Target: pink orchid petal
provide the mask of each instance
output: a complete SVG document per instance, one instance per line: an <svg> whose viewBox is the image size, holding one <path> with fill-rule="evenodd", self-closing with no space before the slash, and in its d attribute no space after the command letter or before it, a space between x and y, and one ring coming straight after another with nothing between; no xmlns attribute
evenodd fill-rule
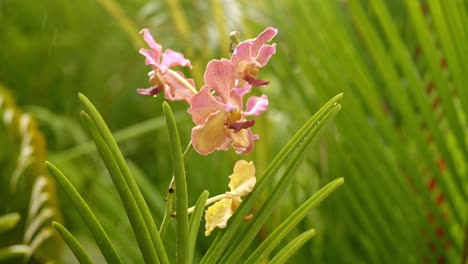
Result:
<svg viewBox="0 0 468 264"><path fill-rule="evenodd" d="M238 107L230 102L227 102L224 107L224 110L227 112L234 112L239 110Z"/></svg>
<svg viewBox="0 0 468 264"><path fill-rule="evenodd" d="M250 85L255 86L261 86L269 84L269 81L264 81L254 77L255 76L249 75L244 75L244 80L247 81Z"/></svg>
<svg viewBox="0 0 468 264"><path fill-rule="evenodd" d="M244 112L244 115L247 116L253 115L254 116L258 116L265 112L268 108L269 103L267 95L263 95L260 97L253 96L248 99L246 112Z"/></svg>
<svg viewBox="0 0 468 264"><path fill-rule="evenodd" d="M255 61L262 67L264 67L274 53L275 55L276 49L275 45L263 45L260 49L257 55Z"/></svg>
<svg viewBox="0 0 468 264"><path fill-rule="evenodd" d="M173 51L167 48L162 56L162 61L160 65L160 68L163 73L169 68L177 66L180 66L192 68L192 66L189 60L185 58L183 54L178 52Z"/></svg>
<svg viewBox="0 0 468 264"><path fill-rule="evenodd" d="M154 50L146 49L141 49L140 48L139 53L145 56L145 63L146 65L150 65L158 67L160 57L158 57L158 55Z"/></svg>
<svg viewBox="0 0 468 264"><path fill-rule="evenodd" d="M243 98L245 94L247 94L251 92L251 90L252 86L248 84L247 84L243 87L239 88L235 88L233 89L237 94L241 98Z"/></svg>
<svg viewBox="0 0 468 264"><path fill-rule="evenodd" d="M137 89L137 93L141 94L142 95L146 95L155 96L161 92L163 90L161 86L152 86L154 87L146 88L141 88Z"/></svg>
<svg viewBox="0 0 468 264"><path fill-rule="evenodd" d="M242 100L243 98L233 89L232 88L229 94L229 102L235 106L237 106L239 112L242 108L243 110L243 104Z"/></svg>
<svg viewBox="0 0 468 264"><path fill-rule="evenodd" d="M140 34L143 34L144 39L149 46L155 53L156 62L160 60L162 48L161 45L157 44L147 28L145 28L140 31Z"/></svg>
<svg viewBox="0 0 468 264"><path fill-rule="evenodd" d="M246 129L251 127L255 125L255 120L246 120L248 121L238 122L232 123L228 126L229 128L234 130L234 132L238 132L242 129Z"/></svg>
<svg viewBox="0 0 468 264"><path fill-rule="evenodd" d="M190 99L190 107L187 112L192 115L192 119L194 123L198 125L202 125L206 123L207 118L213 113L223 109L224 104L220 102L211 94L211 90L209 86L204 86L201 90Z"/></svg>
<svg viewBox="0 0 468 264"><path fill-rule="evenodd" d="M270 41L277 35L278 31L278 30L272 27L268 27L261 33L251 42L253 42L252 53L255 54L258 52L261 46Z"/></svg>
<svg viewBox="0 0 468 264"><path fill-rule="evenodd" d="M213 60L208 63L205 73L204 77L205 83L218 93L219 96L223 98L224 101L228 101L229 95L231 89L234 85L235 75L235 70L234 66L231 61L224 59L220 60Z"/></svg>
<svg viewBox="0 0 468 264"><path fill-rule="evenodd" d="M193 146L196 151L202 155L207 155L223 146L228 139L226 134L226 130L224 125L225 121L225 111L219 111L209 117L205 125L196 127L192 129L192 133L191 137Z"/></svg>
<svg viewBox="0 0 468 264"><path fill-rule="evenodd" d="M165 98L172 101L181 100L185 100L188 102L190 98L194 95L194 92L186 87L186 86L179 78L185 79L188 83L193 85L194 81L191 79L186 79L182 72L174 72L174 74L178 74L180 77L178 78L171 74L163 74L164 81L165 83L164 88L164 92Z"/></svg>
<svg viewBox="0 0 468 264"><path fill-rule="evenodd" d="M253 44L252 42L246 42L239 44L234 51L231 58L231 61L236 65L243 61L250 61L251 55L251 51Z"/></svg>
<svg viewBox="0 0 468 264"><path fill-rule="evenodd" d="M260 138L258 134L254 134L253 136L253 140L254 142L259 140L259 138Z"/></svg>
<svg viewBox="0 0 468 264"><path fill-rule="evenodd" d="M150 83L159 85L157 88L153 87L149 89L140 89L137 91L141 94L150 95L155 95L164 89L165 98L172 101L179 100L184 100L188 101L193 96L194 92L190 86L194 87L194 81L191 79L186 79L181 72L169 71L169 68L176 66L183 66L192 67L190 61L184 58L183 54L167 49L162 55L162 48L158 43L157 44L147 28L140 31L140 32L151 49L140 49L140 53L146 57L145 63L152 66L153 70L149 73Z"/></svg>
<svg viewBox="0 0 468 264"><path fill-rule="evenodd" d="M254 146L253 141L253 134L250 129L243 129L235 133L233 129L228 131L228 135L232 140L232 146L236 151L236 153L241 154L245 154L249 153L253 150Z"/></svg>

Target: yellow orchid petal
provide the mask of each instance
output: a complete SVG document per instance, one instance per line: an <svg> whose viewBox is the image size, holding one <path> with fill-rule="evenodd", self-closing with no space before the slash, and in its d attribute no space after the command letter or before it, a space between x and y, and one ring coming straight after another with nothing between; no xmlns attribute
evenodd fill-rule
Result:
<svg viewBox="0 0 468 264"><path fill-rule="evenodd" d="M229 176L230 180L229 185L228 185L231 191L227 194L238 196L245 196L253 190L256 183L255 172L255 167L253 162L248 162L244 160L240 160L236 162L233 170L233 174Z"/></svg>
<svg viewBox="0 0 468 264"><path fill-rule="evenodd" d="M229 129L228 134L228 135L232 140L232 146L236 151L239 154L245 154L250 153L253 149L254 145L253 140L254 142L254 136L251 130L249 129L242 129L236 133L233 129Z"/></svg>
<svg viewBox="0 0 468 264"><path fill-rule="evenodd" d="M205 236L209 236L213 230L217 227L221 229L227 227L227 222L233 213L232 206L232 199L223 199L210 206L205 212L205 222L206 220L205 229Z"/></svg>
<svg viewBox="0 0 468 264"><path fill-rule="evenodd" d="M220 111L210 116L205 124L201 126L198 126L192 129L192 143L195 150L202 155L206 155L214 151L223 148L225 143L228 139L226 135L226 130L224 125L225 119L225 111Z"/></svg>

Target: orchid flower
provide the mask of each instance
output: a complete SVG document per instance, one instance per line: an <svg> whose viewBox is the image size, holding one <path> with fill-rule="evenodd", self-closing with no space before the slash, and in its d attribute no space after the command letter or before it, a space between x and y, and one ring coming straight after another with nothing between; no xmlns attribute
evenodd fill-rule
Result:
<svg viewBox="0 0 468 264"><path fill-rule="evenodd" d="M255 172L255 167L253 162L248 162L244 160L240 160L236 162L233 170L233 174L229 176L230 180L229 185L230 191L225 193L226 194L216 196L210 199L208 199L207 204L217 201L217 202L208 208L205 212L205 219L206 223L205 228L206 229L205 234L206 236L210 235L214 228L224 228L227 226L227 222L242 201L240 197L248 194L253 190L256 183Z"/></svg>
<svg viewBox="0 0 468 264"><path fill-rule="evenodd" d="M259 137L253 134L250 128L255 124L255 120L247 120L246 116L257 116L264 112L268 107L268 99L264 94L260 97L253 96L248 99L246 103L247 107L246 111L243 111L243 93L239 93L235 86L236 74L234 64L229 60L223 59L221 60L213 60L208 63L204 77L205 85L201 90L190 99L190 107L188 111L192 116L192 120L197 126L192 129L192 143L195 150L202 155L206 155L216 150L225 150L229 149L229 144L233 146L237 153L241 154L250 153L253 149L253 142Z"/></svg>
<svg viewBox="0 0 468 264"><path fill-rule="evenodd" d="M143 29L140 32L151 49L141 49L139 52L146 57L145 63L154 69L148 73L149 81L153 86L145 89L137 89L138 94L155 96L163 90L165 98L172 101L179 100L187 100L198 91L194 88L194 82L192 79L188 79L180 72L172 70L171 67L181 66L191 68L192 66L189 60L184 58L183 54L167 49L162 54L162 46L155 42L148 29Z"/></svg>
<svg viewBox="0 0 468 264"><path fill-rule="evenodd" d="M278 30L272 27L268 27L255 38L240 43L235 49L232 55L231 60L236 68L237 86L242 87L247 83L253 86L267 85L269 82L258 79L254 76L258 74L260 68L264 67L276 50L275 44L269 45L265 44L273 39L278 34Z"/></svg>

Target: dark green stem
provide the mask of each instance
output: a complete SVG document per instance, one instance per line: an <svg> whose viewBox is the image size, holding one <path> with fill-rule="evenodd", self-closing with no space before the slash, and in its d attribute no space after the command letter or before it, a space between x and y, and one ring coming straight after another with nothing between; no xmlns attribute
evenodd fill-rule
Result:
<svg viewBox="0 0 468 264"><path fill-rule="evenodd" d="M164 239L170 220L171 219L175 217L174 210L174 194L176 186L174 177L172 177L171 181L168 188L168 192L166 198L166 210L162 221L161 226L159 231L161 239ZM193 146L190 141L189 143L185 150L183 154L183 158L184 162L185 162L188 156L192 151L193 150Z"/></svg>

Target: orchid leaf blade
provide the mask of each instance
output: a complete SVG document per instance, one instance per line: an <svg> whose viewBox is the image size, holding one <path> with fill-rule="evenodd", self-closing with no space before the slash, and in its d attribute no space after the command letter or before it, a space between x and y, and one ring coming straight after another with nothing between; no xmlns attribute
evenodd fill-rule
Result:
<svg viewBox="0 0 468 264"><path fill-rule="evenodd" d="M206 201L207 201L209 194L209 192L205 190L200 196L195 205L195 208L190 218L189 229L189 244L190 254L189 263L193 262L194 251L195 249L197 236L200 224L201 219L204 211Z"/></svg>
<svg viewBox="0 0 468 264"><path fill-rule="evenodd" d="M81 264L93 264L93 262L83 247L78 241L64 226L57 222L53 222L52 225L62 238L71 250L77 259Z"/></svg>
<svg viewBox="0 0 468 264"><path fill-rule="evenodd" d="M343 178L338 178L328 184L322 188L306 201L297 209L269 235L265 241L252 253L246 261L245 264L252 263L258 263L262 256L269 254L293 228L295 228L300 221L306 216L310 209L314 207L322 201L332 193L345 182Z"/></svg>
<svg viewBox="0 0 468 264"><path fill-rule="evenodd" d="M299 250L301 246L309 240L315 235L315 231L314 229L310 229L297 237L282 249L269 263L277 264L282 263L286 263L291 256Z"/></svg>
<svg viewBox="0 0 468 264"><path fill-rule="evenodd" d="M96 108L86 96L80 93L79 98L87 110L89 115L97 129L97 131L102 137L104 142L115 160L128 188L131 192L131 194L135 200L142 217L147 228L154 247L159 257L160 262L164 264L169 263L160 235L153 218L140 190L119 148L115 139L114 139L110 130Z"/></svg>
<svg viewBox="0 0 468 264"><path fill-rule="evenodd" d="M75 188L59 169L52 164L46 161L46 166L50 173L53 175L57 182L62 188L73 203L95 239L97 244L106 260L111 263L123 263L121 259L109 237L102 226L93 213L87 204Z"/></svg>
<svg viewBox="0 0 468 264"><path fill-rule="evenodd" d="M166 118L166 123L168 131L171 150L175 183L176 207L177 235L177 250L176 255L178 263L189 263L190 254L189 243L189 238L188 207L188 203L187 184L185 174L184 160L179 135L173 113L169 105L164 101L163 106L164 114Z"/></svg>
<svg viewBox="0 0 468 264"><path fill-rule="evenodd" d="M239 250L243 251L246 246L233 243L233 240L240 239L241 235L238 231L241 227L243 216L248 215L253 205L259 198L261 194L269 185L283 164L290 162L289 171L291 172L304 153L317 138L321 131L341 108L339 102L343 95L339 94L330 100L314 115L313 115L282 149L270 164L257 184L254 190L241 205L237 210L232 219L226 232L219 234L202 260L202 263L212 263L218 261L225 251L229 244L239 246ZM289 173L284 173L282 178L290 181L291 177L287 177ZM226 256L233 256L226 253ZM231 250L235 250L233 247Z"/></svg>

